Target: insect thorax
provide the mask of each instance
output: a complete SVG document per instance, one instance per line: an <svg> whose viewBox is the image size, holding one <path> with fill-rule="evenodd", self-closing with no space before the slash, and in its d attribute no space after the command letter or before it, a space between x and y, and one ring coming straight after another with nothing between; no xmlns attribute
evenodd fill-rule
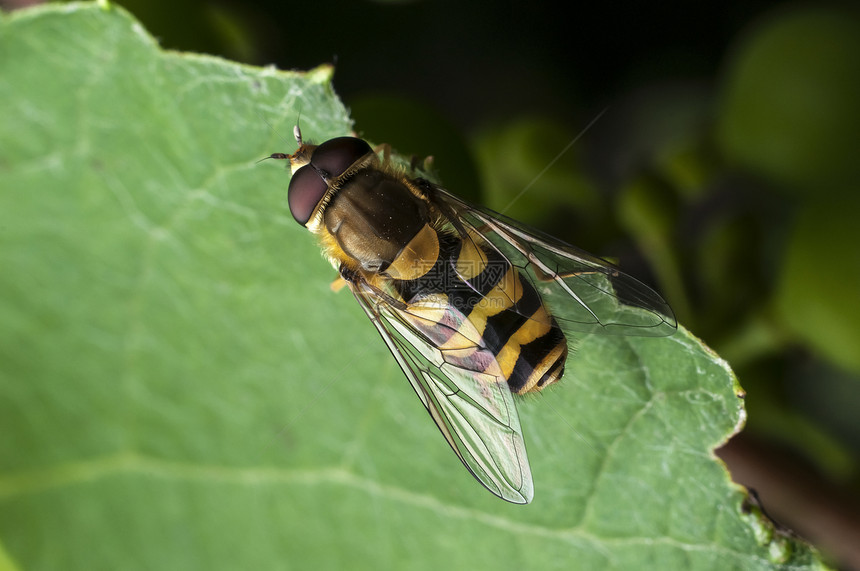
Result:
<svg viewBox="0 0 860 571"><path fill-rule="evenodd" d="M363 169L350 178L339 190L325 210L323 217L326 229L334 238L344 253L355 261L362 270L372 272L385 271L401 254L406 246L427 226L430 219L427 203L418 197L398 178L376 169Z"/></svg>

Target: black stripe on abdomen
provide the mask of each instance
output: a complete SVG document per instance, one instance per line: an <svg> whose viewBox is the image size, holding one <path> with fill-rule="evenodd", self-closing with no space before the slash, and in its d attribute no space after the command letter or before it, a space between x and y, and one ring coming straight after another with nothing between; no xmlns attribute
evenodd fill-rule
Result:
<svg viewBox="0 0 860 571"><path fill-rule="evenodd" d="M470 248L463 248L459 237L440 234L440 254L432 268L420 278L396 282L397 291L408 305L420 304L423 295L446 294L448 305L467 318L480 338L473 341L484 344L485 350L475 345L475 351L489 351L495 358L512 392L520 394L538 390L558 380L563 372L567 351L565 336L538 293L525 276L496 251L484 251L470 241ZM430 331L431 323L417 324L440 348L446 345L461 347L465 339L454 335L458 332L457 326L439 321ZM462 271L477 268L465 281L458 271ZM456 358L462 367L471 360L461 354Z"/></svg>
<svg viewBox="0 0 860 571"><path fill-rule="evenodd" d="M489 348L497 355L509 341L511 336L525 325L533 314L541 308L542 302L536 291L517 274L517 279L522 290L522 294L519 300L514 304L493 315L489 315L486 319L486 327L483 334ZM498 309L491 306L486 308L487 313ZM485 308L479 307L474 311L482 312Z"/></svg>
<svg viewBox="0 0 860 571"><path fill-rule="evenodd" d="M539 338L520 347L520 353L513 370L508 380L511 391L518 394L540 390L560 379L563 374L567 353L567 344L565 336L555 320L553 318L551 330Z"/></svg>

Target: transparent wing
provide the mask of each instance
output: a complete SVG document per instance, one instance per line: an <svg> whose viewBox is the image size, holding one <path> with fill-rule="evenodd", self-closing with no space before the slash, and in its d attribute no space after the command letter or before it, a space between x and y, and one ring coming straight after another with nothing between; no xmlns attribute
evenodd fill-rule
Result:
<svg viewBox="0 0 860 571"><path fill-rule="evenodd" d="M656 292L638 280L624 273L606 261L492 211L473 206L438 187L432 187L438 204L463 238L494 249L520 270L532 283L564 330L581 332L644 336L666 336L674 333L677 326L673 312L665 300Z"/></svg>
<svg viewBox="0 0 860 571"><path fill-rule="evenodd" d="M476 479L495 495L512 503L528 504L533 496L533 483L514 398L500 372L494 374L493 367L498 367L492 353L484 347L477 331L468 332L469 322L460 312L441 301L423 300L421 307L396 308L365 284L349 284L356 298L383 338L427 410L455 453Z"/></svg>

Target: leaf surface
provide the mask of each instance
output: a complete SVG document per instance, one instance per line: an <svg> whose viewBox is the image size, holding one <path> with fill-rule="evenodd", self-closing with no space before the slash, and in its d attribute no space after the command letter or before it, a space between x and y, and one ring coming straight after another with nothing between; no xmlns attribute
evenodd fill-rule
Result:
<svg viewBox="0 0 860 571"><path fill-rule="evenodd" d="M25 569L299 569L458 568L755 569L817 567L809 547L778 537L758 516L741 511L742 494L710 452L744 420L736 382L725 364L684 330L670 338L589 337L582 340L563 383L542 395L521 400L519 407L536 482L535 502L527 507L509 505L491 496L467 474L439 434L354 299L328 290L335 272L322 260L311 236L291 219L285 201L288 176L280 163L256 161L271 152L292 152L291 129L300 114L305 137L321 140L350 132L350 120L330 87L330 67L299 74L247 67L206 56L164 52L126 11L101 4L66 4L19 12L0 20L0 96L7 106L0 127L0 534L10 564Z"/></svg>

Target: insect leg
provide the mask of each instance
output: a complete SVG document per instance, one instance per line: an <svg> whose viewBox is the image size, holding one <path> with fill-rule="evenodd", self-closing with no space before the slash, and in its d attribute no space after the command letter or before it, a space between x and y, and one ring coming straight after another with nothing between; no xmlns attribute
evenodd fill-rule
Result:
<svg viewBox="0 0 860 571"><path fill-rule="evenodd" d="M371 283L358 271L351 270L342 264L339 269L340 276L352 289L357 290L369 291L373 295L396 309L405 310L408 306L403 302L394 298L383 290Z"/></svg>
<svg viewBox="0 0 860 571"><path fill-rule="evenodd" d="M340 291L343 287L347 285L347 281L340 275L330 284L330 289L335 293Z"/></svg>
<svg viewBox="0 0 860 571"><path fill-rule="evenodd" d="M373 151L377 154L382 153L382 162L381 166L384 170L389 167L391 158L391 145L387 143L383 143L373 148Z"/></svg>

